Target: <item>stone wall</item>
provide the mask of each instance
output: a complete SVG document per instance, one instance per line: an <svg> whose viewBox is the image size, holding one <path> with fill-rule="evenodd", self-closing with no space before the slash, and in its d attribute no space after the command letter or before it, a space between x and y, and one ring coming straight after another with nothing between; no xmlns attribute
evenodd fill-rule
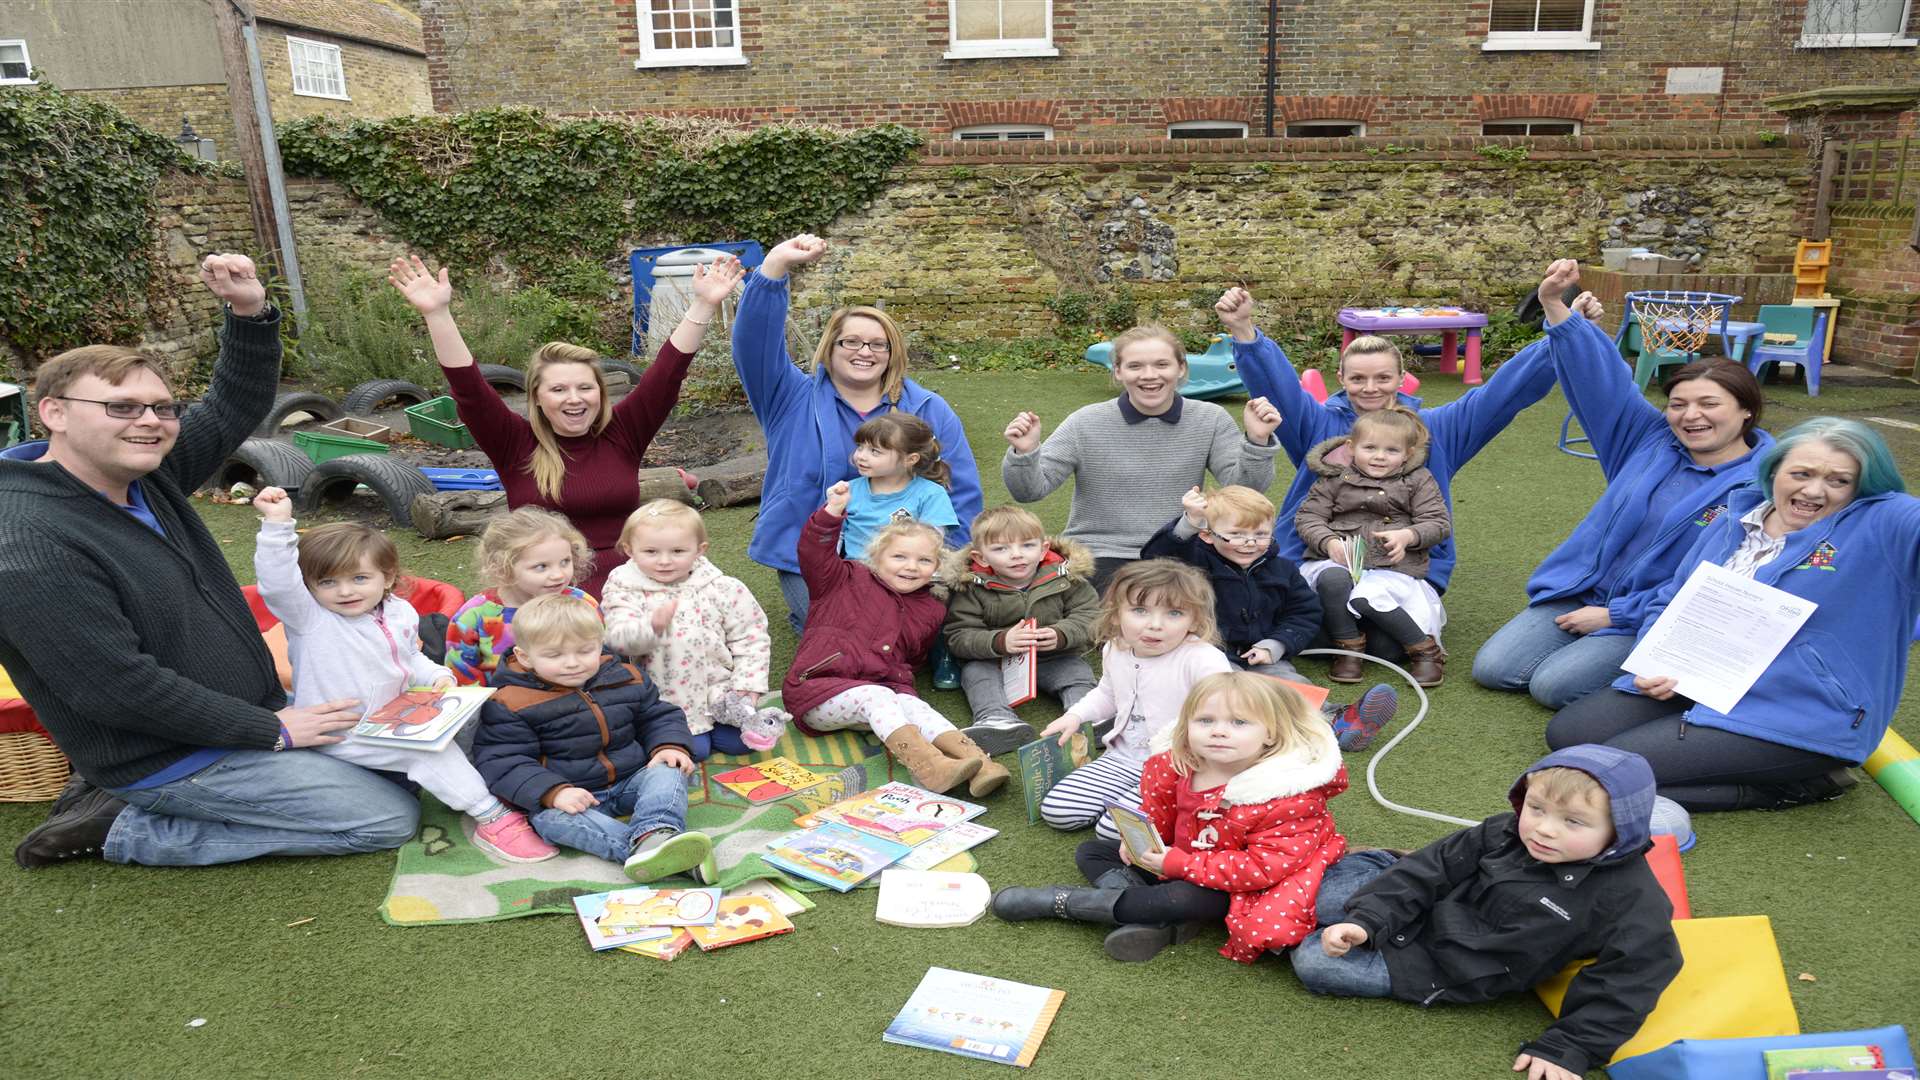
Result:
<svg viewBox="0 0 1920 1080"><path fill-rule="evenodd" d="M145 127L171 138L179 134L183 116L188 119L197 135L214 140L216 151L222 161L236 159L234 129L226 86L220 83L209 84L72 90L72 94L101 101L117 108Z"/></svg>

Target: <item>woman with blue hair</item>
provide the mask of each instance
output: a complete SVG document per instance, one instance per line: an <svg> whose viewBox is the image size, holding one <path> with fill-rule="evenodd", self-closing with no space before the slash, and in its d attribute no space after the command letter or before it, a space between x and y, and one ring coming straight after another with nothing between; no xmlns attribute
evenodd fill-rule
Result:
<svg viewBox="0 0 1920 1080"><path fill-rule="evenodd" d="M1753 485L1731 493L1728 511L1709 524L1651 605L1642 627L1651 626L1697 565L1708 562L1817 603L1814 613L1731 711L1723 713L1675 694L1673 677L1628 675L1561 710L1548 725L1547 742L1555 749L1590 741L1640 753L1652 764L1661 794L1693 810L1774 809L1836 797L1855 781L1846 767L1863 762L1881 741L1902 693L1911 629L1920 613L1920 500L1909 495L1884 441L1857 421L1821 416L1796 425L1758 458Z"/></svg>

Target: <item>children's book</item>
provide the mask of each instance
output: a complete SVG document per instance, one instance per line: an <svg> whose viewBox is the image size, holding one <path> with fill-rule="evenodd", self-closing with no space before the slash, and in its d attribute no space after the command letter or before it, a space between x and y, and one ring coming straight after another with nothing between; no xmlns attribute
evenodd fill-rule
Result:
<svg viewBox="0 0 1920 1080"><path fill-rule="evenodd" d="M802 893L790 887L767 878L755 878L734 886L727 892L726 897L758 896L766 900L781 914L789 917L815 908L817 904Z"/></svg>
<svg viewBox="0 0 1920 1080"><path fill-rule="evenodd" d="M942 795L901 782L891 782L796 819L796 824L805 827L825 823L838 823L865 833L912 847L932 838L950 824L967 821L986 813L984 806L946 795Z"/></svg>
<svg viewBox="0 0 1920 1080"><path fill-rule="evenodd" d="M1312 684L1269 676L1301 696L1306 702L1310 709L1318 710L1330 695L1329 689Z"/></svg>
<svg viewBox="0 0 1920 1080"><path fill-rule="evenodd" d="M674 936L618 946L617 950L655 958L670 962L678 957L695 943L689 930L682 929L673 933Z"/></svg>
<svg viewBox="0 0 1920 1080"><path fill-rule="evenodd" d="M932 967L883 1034L886 1043L919 1047L1023 1067L1030 1066L1064 998L1064 991Z"/></svg>
<svg viewBox="0 0 1920 1080"><path fill-rule="evenodd" d="M910 853L896 864L900 868L912 870L932 870L948 860L998 834L998 830L972 822L949 823L940 833L914 847Z"/></svg>
<svg viewBox="0 0 1920 1080"><path fill-rule="evenodd" d="M767 802L818 786L830 778L815 773L786 757L778 757L712 775L712 779L754 804Z"/></svg>
<svg viewBox="0 0 1920 1080"><path fill-rule="evenodd" d="M1357 533L1346 539L1345 549L1347 557L1345 565L1355 586L1360 582L1363 576L1367 559L1367 546L1364 537Z"/></svg>
<svg viewBox="0 0 1920 1080"><path fill-rule="evenodd" d="M1069 737L1067 746L1063 747L1054 738L1044 738L1020 747L1017 751L1019 769L1029 823L1041 821L1040 806L1045 795L1067 773L1091 760L1097 743L1090 724L1083 724L1079 731Z"/></svg>
<svg viewBox="0 0 1920 1080"><path fill-rule="evenodd" d="M1793 1070L1786 1074L1788 1080L1916 1080L1916 1070L1911 1068L1893 1068L1889 1069L1822 1069L1813 1071Z"/></svg>
<svg viewBox="0 0 1920 1080"><path fill-rule="evenodd" d="M1016 707L1033 700L1037 695L1037 646L1030 646L1023 650L1010 654L1001 661L1003 688L1010 706ZM1027 618L1015 624L1017 628L1033 629L1037 627L1037 619Z"/></svg>
<svg viewBox="0 0 1920 1080"><path fill-rule="evenodd" d="M730 894L721 900L718 918L711 926L692 927L686 931L703 952L792 932L794 928L792 923L765 898L757 895Z"/></svg>
<svg viewBox="0 0 1920 1080"><path fill-rule="evenodd" d="M478 686L459 686L443 690L410 689L366 714L349 734L356 741L386 746L397 746L431 752L445 748L492 694L495 688Z"/></svg>
<svg viewBox="0 0 1920 1080"><path fill-rule="evenodd" d="M603 928L612 931L652 927L709 925L714 921L721 897L720 888L658 889L642 887L609 892L599 921Z"/></svg>
<svg viewBox="0 0 1920 1080"><path fill-rule="evenodd" d="M1137 859L1140 854L1165 852L1166 847L1155 826L1138 808L1119 803L1109 803L1106 810L1112 819L1129 856Z"/></svg>
<svg viewBox="0 0 1920 1080"><path fill-rule="evenodd" d="M789 834L774 841L763 860L779 869L828 886L840 892L848 891L870 878L908 853L910 847L831 822Z"/></svg>
<svg viewBox="0 0 1920 1080"><path fill-rule="evenodd" d="M949 928L971 925L985 913L992 891L979 874L912 870L895 867L882 871L875 918L881 923L908 928Z"/></svg>
<svg viewBox="0 0 1920 1080"><path fill-rule="evenodd" d="M1874 1045L1851 1045L1845 1046L1791 1048L1763 1051L1768 1080L1785 1080L1796 1073L1823 1070L1844 1072L1884 1068L1885 1062L1882 1048Z"/></svg>
<svg viewBox="0 0 1920 1080"><path fill-rule="evenodd" d="M651 894L652 889L632 889L574 896L573 903L591 948L596 951L603 951L634 943L673 937L677 928L666 926L636 925L629 920L625 905L614 899L628 893ZM608 919L610 902L615 904L612 918Z"/></svg>

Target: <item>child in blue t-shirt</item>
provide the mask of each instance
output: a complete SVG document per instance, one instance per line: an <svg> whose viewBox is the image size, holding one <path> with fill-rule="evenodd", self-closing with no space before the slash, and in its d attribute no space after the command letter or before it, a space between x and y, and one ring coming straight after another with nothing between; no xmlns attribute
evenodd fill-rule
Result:
<svg viewBox="0 0 1920 1080"><path fill-rule="evenodd" d="M849 483L850 496L842 528L842 557L861 559L872 536L887 525L912 520L946 530L959 524L948 493L949 465L940 459L940 446L929 423L912 414L895 410L867 420L855 431L851 462L860 475Z"/></svg>

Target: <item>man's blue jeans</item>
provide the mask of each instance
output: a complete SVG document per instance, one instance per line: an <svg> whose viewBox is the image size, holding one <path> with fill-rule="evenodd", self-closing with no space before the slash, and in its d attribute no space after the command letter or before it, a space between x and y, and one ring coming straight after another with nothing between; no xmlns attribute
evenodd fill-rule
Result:
<svg viewBox="0 0 1920 1080"><path fill-rule="evenodd" d="M530 818L536 833L551 843L583 851L617 863L624 863L632 851L634 840L658 828L684 829L687 804L686 779L678 769L664 765L650 765L606 789L590 790L600 804L576 815L552 808L541 809ZM631 815L628 822L617 821L618 817Z"/></svg>
<svg viewBox="0 0 1920 1080"><path fill-rule="evenodd" d="M417 832L419 800L396 785L356 765L313 752L236 750L197 772L154 788L112 791L130 805L115 820L102 851L107 861L157 866L213 865L269 855L343 854L397 848Z"/></svg>

